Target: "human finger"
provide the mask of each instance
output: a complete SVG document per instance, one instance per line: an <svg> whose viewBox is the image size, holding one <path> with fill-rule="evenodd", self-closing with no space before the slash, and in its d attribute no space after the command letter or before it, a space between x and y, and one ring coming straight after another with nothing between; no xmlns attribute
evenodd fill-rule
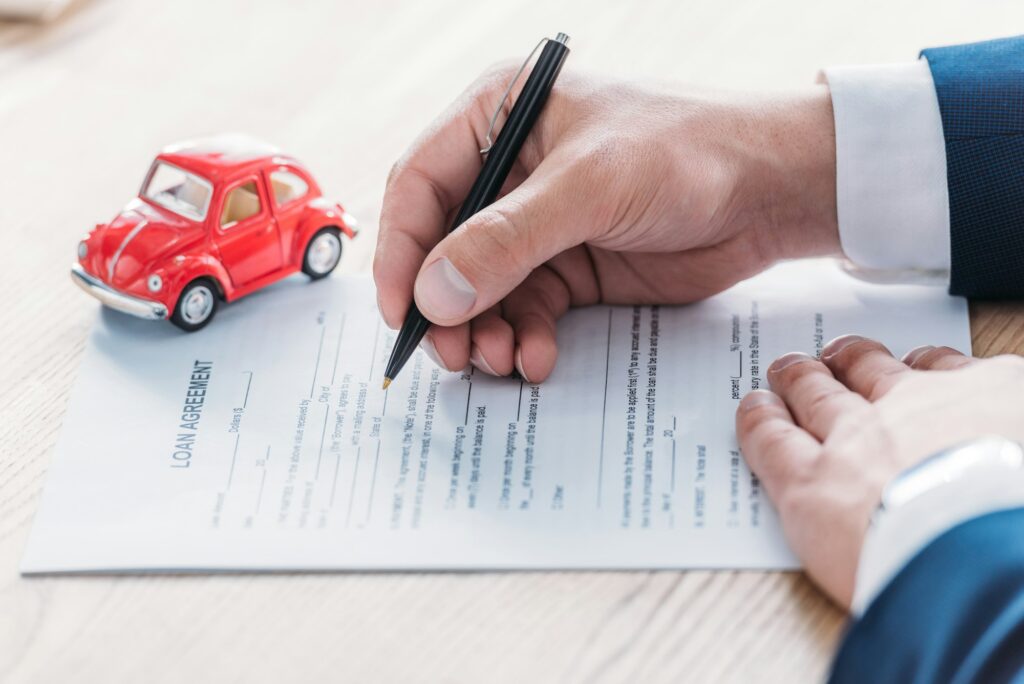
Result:
<svg viewBox="0 0 1024 684"><path fill-rule="evenodd" d="M917 370L953 370L970 365L974 362L973 358L965 355L955 349L946 346L938 347L927 345L912 350L903 358L904 362L910 367Z"/></svg>
<svg viewBox="0 0 1024 684"><path fill-rule="evenodd" d="M911 368L895 358L887 348L878 341L855 335L844 335L829 342L822 350L821 359L837 380L870 401L875 402L896 384L911 374Z"/></svg>
<svg viewBox="0 0 1024 684"><path fill-rule="evenodd" d="M820 444L813 436L796 425L790 412L781 398L772 392L765 390L755 390L745 396L738 406L736 416L736 429L741 450L751 469L763 482L771 498L776 501L783 495L787 486L798 479L799 472L808 466L820 451Z"/></svg>
<svg viewBox="0 0 1024 684"><path fill-rule="evenodd" d="M526 382L535 383L544 381L553 370L557 357L557 341L556 332L557 320L567 311L570 304L570 293L565 281L551 269L545 266L536 270L502 302L503 316L509 322L515 333L514 365Z"/></svg>
<svg viewBox="0 0 1024 684"><path fill-rule="evenodd" d="M868 404L863 397L851 391L836 379L824 364L805 354L791 353L778 358L768 369L768 379L772 388L785 402L795 419L797 424L822 441L828 436L839 417L849 412L863 409Z"/></svg>
<svg viewBox="0 0 1024 684"><path fill-rule="evenodd" d="M470 327L468 323L450 327L431 326L421 342L421 346L430 357L440 366L452 372L464 369L469 364L470 346Z"/></svg>
<svg viewBox="0 0 1024 684"><path fill-rule="evenodd" d="M561 252L585 241L597 225L586 210L591 204L588 196L596 187L576 165L571 155L557 149L545 159L524 182L506 195L472 217L441 241L427 256L414 285L415 302L423 314L433 322L443 325L452 325L469 319L498 302L525 280L533 270Z"/></svg>
<svg viewBox="0 0 1024 684"><path fill-rule="evenodd" d="M492 99L502 77L499 71L492 70L472 85L422 133L393 167L388 178L383 201L373 269L381 312L388 325L393 328L399 327L412 300L413 284L424 259L437 242L443 238L453 211L466 196L481 166L478 112L485 108L481 103Z"/></svg>
<svg viewBox="0 0 1024 684"><path fill-rule="evenodd" d="M513 369L513 359L515 344L515 336L512 326L501 317L500 306L495 306L475 318L471 322L470 362L480 370L491 375L502 376L509 375Z"/></svg>

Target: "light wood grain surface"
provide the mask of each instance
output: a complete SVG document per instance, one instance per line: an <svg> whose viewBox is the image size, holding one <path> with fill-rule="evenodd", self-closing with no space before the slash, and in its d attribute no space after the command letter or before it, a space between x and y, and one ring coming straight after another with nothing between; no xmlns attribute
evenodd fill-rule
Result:
<svg viewBox="0 0 1024 684"><path fill-rule="evenodd" d="M809 83L822 65L912 59L920 47L986 38L1022 30L1024 5L1018 0L835 3L818 0L663 0L619 2L529 0L496 2L462 0L321 2L83 0L52 26L0 23L0 543L0 681L446 681L812 681L822 679L845 619L800 574L741 572L636 572L19 578L17 570L87 333L98 308L71 285L66 274L79 236L96 222L109 219L135 191L154 152L172 140L238 129L277 143L310 165L326 191L344 201L368 229L344 256L344 271L368 270L384 182L392 161L432 117L491 61L522 54L543 34L565 31L573 37L570 67L740 89L786 88ZM1024 350L1024 309L1019 305L975 305L971 311L976 354Z"/></svg>

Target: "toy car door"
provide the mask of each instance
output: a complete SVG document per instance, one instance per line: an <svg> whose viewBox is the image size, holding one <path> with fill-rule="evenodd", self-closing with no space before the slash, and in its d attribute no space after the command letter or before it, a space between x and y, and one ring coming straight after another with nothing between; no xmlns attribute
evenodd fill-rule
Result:
<svg viewBox="0 0 1024 684"><path fill-rule="evenodd" d="M244 286L281 268L282 256L278 226L269 210L268 197L261 177L256 173L231 183L223 192L218 210L214 215L213 237L220 252L223 264L236 287Z"/></svg>
<svg viewBox="0 0 1024 684"><path fill-rule="evenodd" d="M294 237L310 194L310 184L299 170L286 166L279 166L270 169L268 173L270 195L273 202L273 212L285 245L295 245ZM301 251L293 257L301 260ZM301 250L304 245L296 245L297 250Z"/></svg>

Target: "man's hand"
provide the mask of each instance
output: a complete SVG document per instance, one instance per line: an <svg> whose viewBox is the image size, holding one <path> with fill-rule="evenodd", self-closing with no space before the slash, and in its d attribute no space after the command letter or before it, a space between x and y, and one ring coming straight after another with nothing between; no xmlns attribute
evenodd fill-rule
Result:
<svg viewBox="0 0 1024 684"><path fill-rule="evenodd" d="M969 358L949 348L921 347L898 361L878 342L854 336L839 337L824 348L820 361L799 353L782 356L767 371L773 391L753 391L741 401L737 414L737 430L744 455L778 509L789 543L815 581L841 605L850 606L859 554L870 517L878 503L884 486L898 473L935 452L984 435L1000 435L1024 442L1024 404L1020 401L1024 378L1024 359L1013 355L984 360Z"/></svg>
<svg viewBox="0 0 1024 684"><path fill-rule="evenodd" d="M500 197L446 238L448 224L479 171L488 121L515 69L500 66L481 77L416 141L392 171L385 194L374 271L382 314L391 328L400 326L413 296L422 313L434 323L424 346L442 366L457 371L471 361L483 371L503 376L516 368L532 383L548 377L556 359L555 321L571 306L599 303L682 303L704 298L760 271L778 259L839 253L835 200L835 148L830 97L824 85L787 95L744 97L688 91L666 86L641 87L563 72Z"/></svg>

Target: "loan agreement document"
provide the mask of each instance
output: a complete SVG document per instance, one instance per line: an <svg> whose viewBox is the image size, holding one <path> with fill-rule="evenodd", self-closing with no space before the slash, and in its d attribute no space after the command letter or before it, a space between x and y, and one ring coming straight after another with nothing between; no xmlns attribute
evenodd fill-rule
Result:
<svg viewBox="0 0 1024 684"><path fill-rule="evenodd" d="M558 325L559 364L549 380L539 385L472 372L448 374L419 352L385 393L381 375L396 333L381 324L369 279L337 277L313 284L295 278L224 308L210 327L192 335L104 310L88 342L22 567L24 572L387 569L673 568L788 568L796 566L763 488L747 468L735 442L734 412L739 399L752 388L764 387L767 364L786 351L818 352L826 340L849 331L880 338L898 355L924 342L970 350L967 305L936 287L871 285L851 278L831 261L785 264L702 303L683 307L595 307L571 311Z"/></svg>

